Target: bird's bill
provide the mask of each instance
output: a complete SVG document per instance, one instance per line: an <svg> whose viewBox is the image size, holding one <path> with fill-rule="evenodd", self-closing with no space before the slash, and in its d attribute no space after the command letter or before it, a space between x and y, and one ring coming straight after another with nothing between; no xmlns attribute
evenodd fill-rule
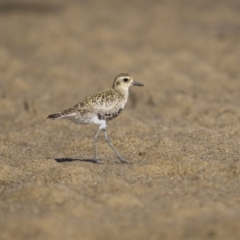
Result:
<svg viewBox="0 0 240 240"><path fill-rule="evenodd" d="M139 86L145 86L143 84L135 81L134 82L133 80L132 85Z"/></svg>

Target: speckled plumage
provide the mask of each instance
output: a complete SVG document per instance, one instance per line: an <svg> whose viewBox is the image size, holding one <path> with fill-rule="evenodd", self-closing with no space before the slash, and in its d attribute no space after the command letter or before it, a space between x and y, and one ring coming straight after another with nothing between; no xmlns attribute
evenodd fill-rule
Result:
<svg viewBox="0 0 240 240"><path fill-rule="evenodd" d="M47 117L53 119L68 119L78 124L87 124L92 123L100 125L99 129L95 137L95 155L94 160L97 161L97 138L99 132L102 128L105 134L105 139L121 161L123 162L125 161L117 151L112 145L108 139L106 133L106 122L115 118L120 114L124 107L127 102L128 97L129 93L129 87L133 85L139 86L143 86L143 84L135 82L129 74L125 73L120 73L114 80L112 88L108 90L104 91L88 97L71 108L62 111L56 114L52 114Z"/></svg>

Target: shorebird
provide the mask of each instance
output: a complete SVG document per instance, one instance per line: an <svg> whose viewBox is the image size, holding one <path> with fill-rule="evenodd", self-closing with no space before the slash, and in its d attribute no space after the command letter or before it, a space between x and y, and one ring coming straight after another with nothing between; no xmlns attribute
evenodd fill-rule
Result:
<svg viewBox="0 0 240 240"><path fill-rule="evenodd" d="M62 111L58 113L49 115L47 118L54 120L57 119L68 119L78 124L91 124L91 123L99 125L99 128L94 138L94 157L93 162L100 163L98 156L98 149L97 145L99 132L103 130L106 141L111 148L115 153L121 162L127 162L120 154L112 144L108 138L106 129L107 127L107 122L115 118L120 114L124 107L127 102L129 93L129 88L134 85L137 86L144 86L144 85L133 80L133 79L129 74L125 73L120 73L114 80L113 85L111 89L104 91L88 97L71 108Z"/></svg>

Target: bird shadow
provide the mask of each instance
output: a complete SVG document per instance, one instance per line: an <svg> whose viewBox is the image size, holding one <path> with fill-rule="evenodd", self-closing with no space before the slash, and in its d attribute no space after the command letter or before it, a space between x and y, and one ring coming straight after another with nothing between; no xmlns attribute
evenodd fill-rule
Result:
<svg viewBox="0 0 240 240"><path fill-rule="evenodd" d="M59 163L72 162L76 161L87 162L97 164L104 164L104 162L103 162L99 159L97 160L93 159L89 159L73 158L55 158L54 160ZM117 162L117 164L133 164L131 163L130 163L126 161L127 162Z"/></svg>
<svg viewBox="0 0 240 240"><path fill-rule="evenodd" d="M77 161L88 162L97 164L101 164L103 162L96 160L92 159L88 159L72 158L55 158L55 161L59 163L70 162Z"/></svg>

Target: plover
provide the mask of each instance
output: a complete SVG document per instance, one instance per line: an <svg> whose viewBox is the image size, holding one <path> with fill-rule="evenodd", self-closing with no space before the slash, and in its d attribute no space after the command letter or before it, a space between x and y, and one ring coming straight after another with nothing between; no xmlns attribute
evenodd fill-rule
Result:
<svg viewBox="0 0 240 240"><path fill-rule="evenodd" d="M111 89L98 93L92 96L86 98L82 101L77 104L73 107L62 111L58 113L49 115L47 118L54 120L57 119L67 119L71 120L77 124L89 124L91 123L100 125L94 139L94 157L93 161L100 162L98 159L98 150L97 145L98 137L100 130L103 130L106 141L111 148L115 153L121 162L126 162L126 161L115 148L112 144L108 138L106 129L107 127L107 122L115 118L120 114L124 107L127 102L129 93L129 89L132 85L139 86L144 86L144 85L133 80L133 79L129 74L125 73L120 73L114 80L113 85Z"/></svg>

